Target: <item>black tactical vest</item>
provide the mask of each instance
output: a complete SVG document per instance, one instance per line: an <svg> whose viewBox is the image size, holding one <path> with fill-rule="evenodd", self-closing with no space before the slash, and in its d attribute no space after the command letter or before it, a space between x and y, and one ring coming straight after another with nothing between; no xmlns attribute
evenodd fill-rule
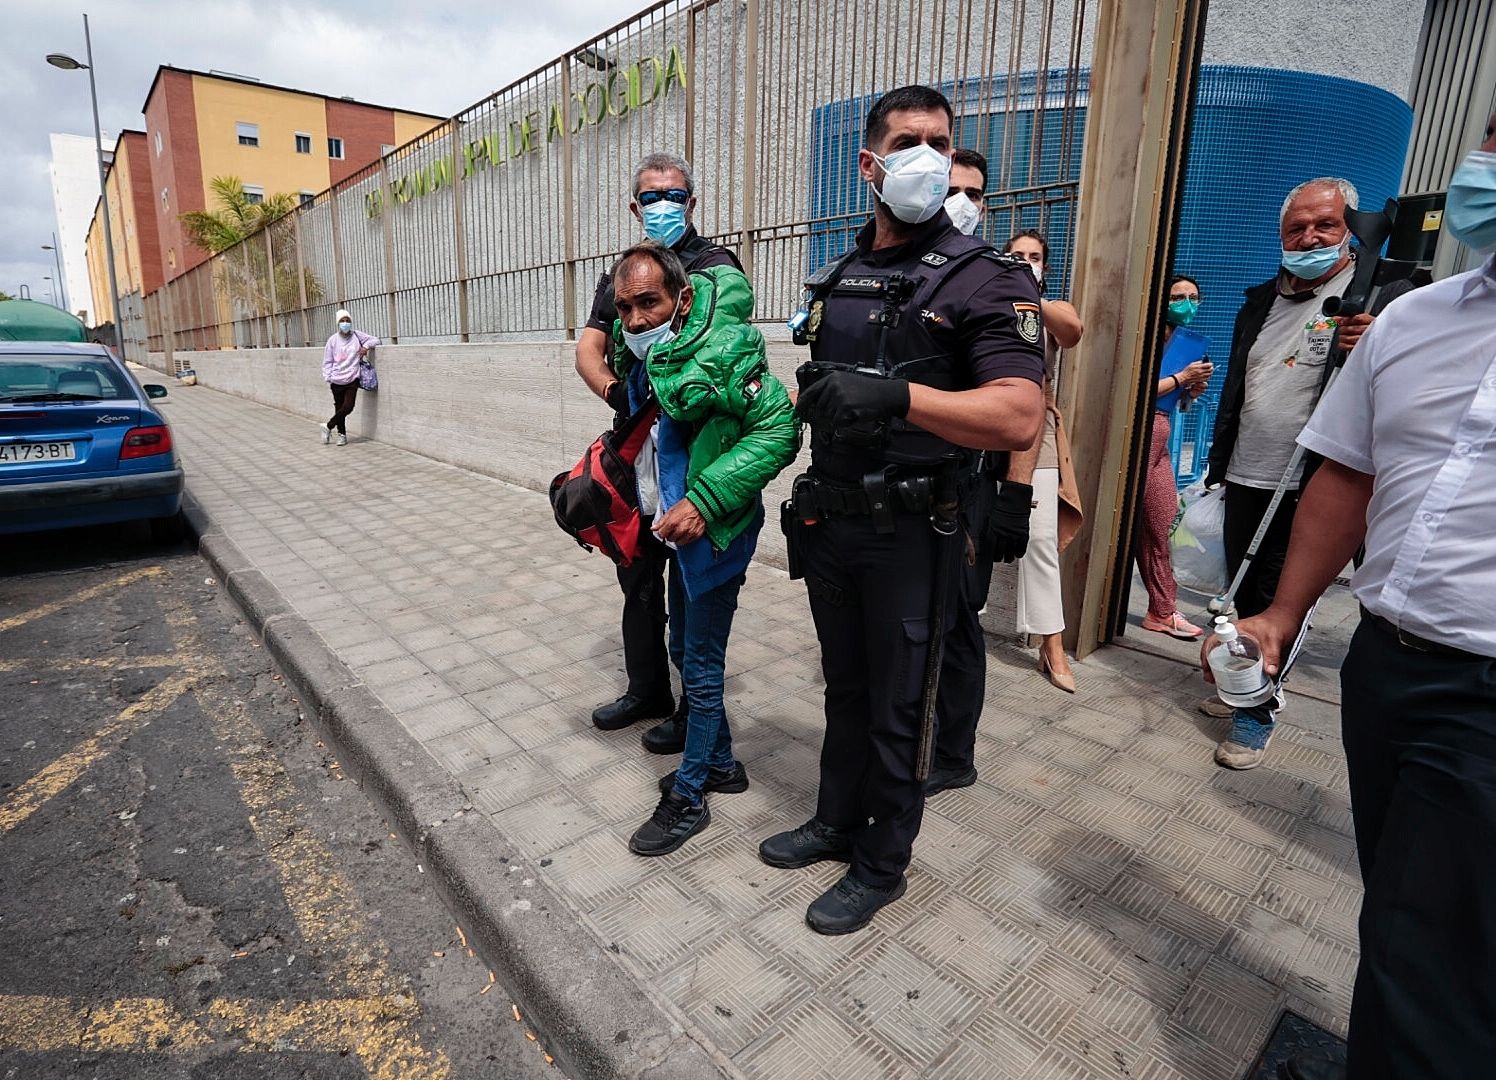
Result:
<svg viewBox="0 0 1496 1080"><path fill-rule="evenodd" d="M801 375L801 389L828 370L858 370L951 391L972 388L965 356L960 355L956 328L942 323L929 305L960 268L979 258L1006 259L984 241L947 228L927 251L913 252L903 262L874 269L864 267L856 256L820 271L805 284L813 295L807 332L813 362ZM816 471L833 478L857 480L868 471L888 464L908 466L912 472L926 471L967 451L902 419L834 427L825 421L812 425L811 448Z"/></svg>

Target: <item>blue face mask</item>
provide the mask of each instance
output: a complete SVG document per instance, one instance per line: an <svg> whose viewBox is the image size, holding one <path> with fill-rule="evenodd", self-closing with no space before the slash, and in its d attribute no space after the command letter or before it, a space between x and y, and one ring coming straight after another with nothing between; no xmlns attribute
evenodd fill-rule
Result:
<svg viewBox="0 0 1496 1080"><path fill-rule="evenodd" d="M338 324L338 328L341 333L346 334L350 333L352 329L352 323L345 321Z"/></svg>
<svg viewBox="0 0 1496 1080"><path fill-rule="evenodd" d="M1166 320L1169 325L1178 326L1188 326L1193 320L1198 310L1199 304L1198 300L1183 299L1172 301L1168 304Z"/></svg>
<svg viewBox="0 0 1496 1080"><path fill-rule="evenodd" d="M665 322L659 326L639 333L632 333L625 329L622 332L626 345L633 354L641 360L646 359L651 347L668 343L676 337L676 332L673 326L680 302L678 299L676 308Z"/></svg>
<svg viewBox="0 0 1496 1080"><path fill-rule="evenodd" d="M686 205L665 199L642 207L643 224L646 235L668 247L672 247L684 234L687 228Z"/></svg>
<svg viewBox="0 0 1496 1080"><path fill-rule="evenodd" d="M1496 153L1474 149L1467 155L1450 180L1444 215L1444 223L1451 235L1462 243L1479 252L1496 249Z"/></svg>
<svg viewBox="0 0 1496 1080"><path fill-rule="evenodd" d="M1281 266L1295 277L1305 281L1311 281L1320 277L1330 270L1341 259L1345 251L1344 243L1303 251L1291 251L1283 248Z"/></svg>

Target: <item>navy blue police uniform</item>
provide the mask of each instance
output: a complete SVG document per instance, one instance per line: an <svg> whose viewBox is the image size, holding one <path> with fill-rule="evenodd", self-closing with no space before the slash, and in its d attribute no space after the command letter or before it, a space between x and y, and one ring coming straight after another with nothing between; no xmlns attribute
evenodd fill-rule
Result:
<svg viewBox="0 0 1496 1080"><path fill-rule="evenodd" d="M826 719L816 820L846 839L853 878L882 891L899 886L921 823L924 798L916 767L933 621L937 616L948 629L959 593L956 570L969 550L968 531L957 527L958 488L970 477L978 456L902 419L835 425L812 417L810 470L795 480L786 516L796 573L804 575L822 656ZM874 371L948 391L971 389L1001 378L1044 379L1037 285L1025 262L957 231L943 210L898 246L872 250L873 222L860 231L854 252L817 289L804 326L813 361L801 369L802 395L822 369Z"/></svg>
<svg viewBox="0 0 1496 1080"><path fill-rule="evenodd" d="M638 556L628 567L617 567L617 578L624 597L621 629L629 694L651 703L672 698L670 669L666 645L665 579L671 550L651 533L652 519L646 518L641 521L642 539ZM691 225L672 248L688 272L724 265L742 268L734 252L701 238ZM606 337L605 358L612 367L613 329L617 318L611 274L601 274L586 327L600 330ZM682 747L671 742L648 748L664 753L679 752ZM640 380L646 379L643 364L635 364L633 370ZM639 386L635 398L642 400L647 394L647 386ZM684 739L684 726L680 724L680 739Z"/></svg>

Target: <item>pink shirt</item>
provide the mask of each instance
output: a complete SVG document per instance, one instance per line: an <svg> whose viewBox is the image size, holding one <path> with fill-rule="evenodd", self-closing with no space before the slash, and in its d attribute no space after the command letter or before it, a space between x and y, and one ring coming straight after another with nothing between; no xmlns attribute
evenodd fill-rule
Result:
<svg viewBox="0 0 1496 1080"><path fill-rule="evenodd" d="M329 338L325 346L322 370L323 379L332 384L342 385L359 380L359 348L372 350L382 342L376 337L355 330L347 336L337 331Z"/></svg>

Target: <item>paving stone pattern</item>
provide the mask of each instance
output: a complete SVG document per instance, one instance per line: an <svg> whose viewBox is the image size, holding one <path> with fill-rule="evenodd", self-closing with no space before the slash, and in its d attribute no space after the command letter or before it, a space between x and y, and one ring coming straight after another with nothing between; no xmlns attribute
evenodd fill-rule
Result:
<svg viewBox="0 0 1496 1080"><path fill-rule="evenodd" d="M1341 1033L1349 1010L1359 898L1343 760L1336 740L1301 726L1281 725L1266 766L1244 774L1218 769L1210 755L1224 728L1192 711L1204 688L1183 666L1135 652L1107 649L1077 667L1080 694L1065 696L1039 678L1030 653L994 641L975 786L931 799L903 898L856 936L823 939L803 926L804 907L843 871L840 864L789 872L766 868L755 856L761 838L802 822L813 809L822 729L822 682L803 587L767 566L751 569L728 653L727 704L737 751L753 782L747 793L712 797L710 830L667 858L632 856L625 840L657 802L656 779L676 762L641 752L638 731L597 732L588 714L622 687L618 592L610 564L557 531L543 495L369 441L323 447L312 423L199 386L174 390L166 406L188 463L190 489L218 523L508 836L531 853L592 933L750 1077L796 1080L1133 1077L1142 1080L1207 1080L1242 1076L1285 1006Z"/></svg>

